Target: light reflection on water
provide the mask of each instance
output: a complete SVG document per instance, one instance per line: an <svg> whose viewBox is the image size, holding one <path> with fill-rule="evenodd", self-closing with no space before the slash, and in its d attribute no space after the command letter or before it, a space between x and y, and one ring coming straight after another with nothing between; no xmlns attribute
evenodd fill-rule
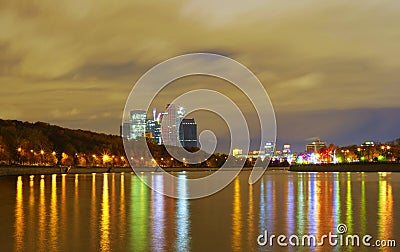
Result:
<svg viewBox="0 0 400 252"><path fill-rule="evenodd" d="M400 222L395 216L400 203L400 175L392 173L303 173L269 172L257 183L251 186L247 182L249 173L244 172L225 189L219 193L205 199L191 200L184 199L188 195L184 178L188 175L180 172L177 185L164 184L163 176L158 173L140 176L161 190L166 186L171 186L183 199L172 199L151 190L134 175L126 174L55 175L43 176L4 177L0 178L1 212L0 232L3 236L0 241L0 251L35 251L39 250L92 251L128 250L135 251L163 251L167 250L186 251L251 251L260 249L256 241L257 237L267 229L270 234L285 234L289 236L293 234L313 234L319 236L331 232L335 233L337 224L343 223L347 225L349 234L371 234L376 239L400 239ZM337 247L297 248L279 248L275 242L275 247L262 247L266 251L326 251L327 249L337 251L367 251L366 248ZM394 251L387 247L384 251Z"/></svg>
<svg viewBox="0 0 400 252"><path fill-rule="evenodd" d="M240 183L239 177L237 177L234 181L234 186L233 203L232 224L232 233L233 231L232 240L232 250L235 251L240 251L241 245L241 235L242 227L242 215L241 211L242 207L241 204Z"/></svg>

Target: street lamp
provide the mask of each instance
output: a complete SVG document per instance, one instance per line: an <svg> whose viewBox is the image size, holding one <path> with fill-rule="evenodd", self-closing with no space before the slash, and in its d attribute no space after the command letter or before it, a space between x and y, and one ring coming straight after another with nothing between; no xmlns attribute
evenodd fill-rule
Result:
<svg viewBox="0 0 400 252"><path fill-rule="evenodd" d="M21 164L21 156L22 148L20 147L17 149L18 153L19 164Z"/></svg>
<svg viewBox="0 0 400 252"><path fill-rule="evenodd" d="M44 160L44 150L42 150L40 151L41 157L41 163L43 166Z"/></svg>

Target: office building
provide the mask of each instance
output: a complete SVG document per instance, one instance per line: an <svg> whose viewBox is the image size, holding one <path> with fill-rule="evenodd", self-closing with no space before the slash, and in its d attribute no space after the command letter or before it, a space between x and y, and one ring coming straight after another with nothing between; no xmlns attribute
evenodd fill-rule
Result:
<svg viewBox="0 0 400 252"><path fill-rule="evenodd" d="M179 128L179 138L180 144L184 147L189 148L193 148L198 147L197 142L197 125L194 119L192 118L190 119L182 119Z"/></svg>
<svg viewBox="0 0 400 252"><path fill-rule="evenodd" d="M272 142L267 142L265 145L264 150L265 148L265 156L272 157L274 155L275 151L275 144Z"/></svg>
<svg viewBox="0 0 400 252"><path fill-rule="evenodd" d="M125 139L129 139L130 137L130 123L126 123L124 122L120 127L120 136Z"/></svg>
<svg viewBox="0 0 400 252"><path fill-rule="evenodd" d="M327 146L326 142L321 142L319 138L318 140L313 142L306 145L306 152L309 153L317 153L322 149L326 149L327 147Z"/></svg>
<svg viewBox="0 0 400 252"><path fill-rule="evenodd" d="M146 111L142 110L132 110L130 113L130 139L134 140L144 136L144 135L146 131Z"/></svg>
<svg viewBox="0 0 400 252"><path fill-rule="evenodd" d="M160 121L152 120L147 120L146 127L146 133L150 133L152 134L147 134L148 137L154 139L157 144L162 144L161 135L161 126L159 122Z"/></svg>

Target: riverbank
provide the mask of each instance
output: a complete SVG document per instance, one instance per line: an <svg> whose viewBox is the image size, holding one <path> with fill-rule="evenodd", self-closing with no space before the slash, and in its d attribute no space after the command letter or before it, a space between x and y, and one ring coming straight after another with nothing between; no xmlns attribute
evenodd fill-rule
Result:
<svg viewBox="0 0 400 252"><path fill-rule="evenodd" d="M0 168L0 176L8 176L31 175L39 175L62 174L81 174L104 173L133 173L134 171L129 167L70 167L62 167L30 166L4 166ZM198 168L176 167L168 167L163 169L168 172L181 172L185 171L196 172L201 172L205 171L214 172L221 168ZM141 168L140 170L152 172L157 171L152 166L147 168ZM239 168L224 168L225 171L233 171ZM244 171L248 171L252 170L252 167L246 167L241 169Z"/></svg>
<svg viewBox="0 0 400 252"><path fill-rule="evenodd" d="M134 173L131 167L58 167L36 166L4 166L0 168L0 176L36 175L65 174L81 174L104 173ZM400 172L400 163L353 163L351 164L334 164L312 165L293 165L289 167L268 167L267 171L280 170L287 170L293 172ZM195 168L179 167L167 167L163 169L167 172L205 172L203 171L214 172L221 168L213 168L199 167ZM150 167L140 169L143 171L156 172L155 168ZM240 168L223 168L224 171L233 171ZM244 167L241 171L251 171L253 167Z"/></svg>
<svg viewBox="0 0 400 252"><path fill-rule="evenodd" d="M332 164L310 165L292 165L289 169L289 171L296 172L400 172L400 163L350 163L348 164Z"/></svg>

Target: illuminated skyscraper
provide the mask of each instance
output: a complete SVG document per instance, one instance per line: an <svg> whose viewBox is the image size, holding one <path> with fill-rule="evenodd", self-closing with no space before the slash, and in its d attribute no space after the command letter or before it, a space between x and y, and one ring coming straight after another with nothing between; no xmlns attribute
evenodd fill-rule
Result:
<svg viewBox="0 0 400 252"><path fill-rule="evenodd" d="M272 157L274 155L275 151L275 146L273 142L267 142L265 145L264 150L265 148L265 155L268 157Z"/></svg>
<svg viewBox="0 0 400 252"><path fill-rule="evenodd" d="M177 146L178 146L178 140L179 142L178 133L178 127L179 123L178 112L176 105L172 104L168 104L166 108L166 111L162 114L161 123L161 131L162 141L164 145Z"/></svg>
<svg viewBox="0 0 400 252"><path fill-rule="evenodd" d="M137 139L141 137L144 137L144 135L146 131L146 111L142 110L132 110L130 113L130 139Z"/></svg>
<svg viewBox="0 0 400 252"><path fill-rule="evenodd" d="M146 132L152 133L151 134L152 138L156 141L157 144L162 144L161 135L161 126L159 122L160 121L154 120L148 120L147 123Z"/></svg>

